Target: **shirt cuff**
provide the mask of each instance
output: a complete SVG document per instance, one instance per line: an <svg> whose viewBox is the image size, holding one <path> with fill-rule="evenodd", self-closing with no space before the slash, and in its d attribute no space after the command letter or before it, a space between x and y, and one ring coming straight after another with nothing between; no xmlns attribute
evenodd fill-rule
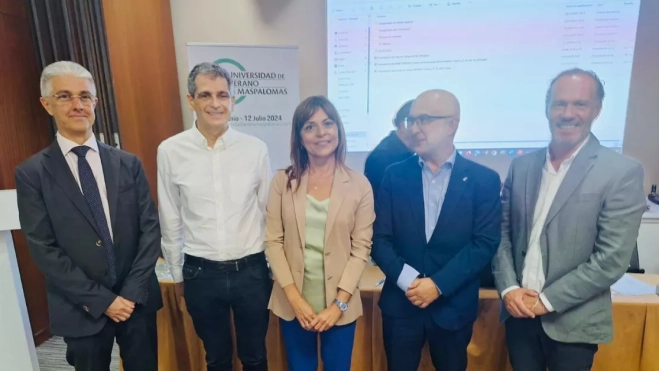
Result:
<svg viewBox="0 0 659 371"><path fill-rule="evenodd" d="M397 281L397 285L401 290L406 291L414 280L419 276L419 272L412 267L407 264L405 264L399 276Z"/></svg>
<svg viewBox="0 0 659 371"><path fill-rule="evenodd" d="M515 285L507 288L501 292L501 298L503 299L507 293L513 290L518 289L521 287L516 285Z"/></svg>
<svg viewBox="0 0 659 371"><path fill-rule="evenodd" d="M549 312L553 312L555 311L553 307L550 303L546 297L544 293L540 293L539 296L540 299L543 304L547 310Z"/></svg>
<svg viewBox="0 0 659 371"><path fill-rule="evenodd" d="M182 271L182 267L180 266L169 266L168 268L173 279L174 283L179 283L184 281Z"/></svg>

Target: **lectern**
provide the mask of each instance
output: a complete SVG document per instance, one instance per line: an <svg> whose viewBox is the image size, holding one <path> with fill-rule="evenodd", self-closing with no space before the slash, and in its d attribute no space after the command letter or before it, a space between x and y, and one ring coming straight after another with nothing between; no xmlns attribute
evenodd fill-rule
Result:
<svg viewBox="0 0 659 371"><path fill-rule="evenodd" d="M29 320L16 257L11 231L20 229L15 190L2 190L0 194L0 369L5 370L38 371L39 369L31 327Z"/></svg>

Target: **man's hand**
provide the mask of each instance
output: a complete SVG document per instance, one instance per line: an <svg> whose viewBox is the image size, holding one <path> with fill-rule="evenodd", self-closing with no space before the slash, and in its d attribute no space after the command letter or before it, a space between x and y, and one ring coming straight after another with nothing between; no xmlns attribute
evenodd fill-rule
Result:
<svg viewBox="0 0 659 371"><path fill-rule="evenodd" d="M533 306L538 299L539 301L538 293L535 291L523 288L519 288L509 291L503 298L507 310L514 318L534 318L535 314L534 313L527 304L528 301Z"/></svg>
<svg viewBox="0 0 659 371"><path fill-rule="evenodd" d="M543 303L539 296L534 299L534 298L526 296L523 300L527 308L532 311L535 316L541 316L546 314L549 312Z"/></svg>
<svg viewBox="0 0 659 371"><path fill-rule="evenodd" d="M333 304L327 308L320 312L312 322L311 321L310 327L314 330L318 332L322 332L328 330L336 324L342 313L338 306Z"/></svg>
<svg viewBox="0 0 659 371"><path fill-rule="evenodd" d="M106 309L105 314L115 322L122 322L128 320L134 311L135 305L134 303L119 296L117 297L107 310Z"/></svg>
<svg viewBox="0 0 659 371"><path fill-rule="evenodd" d="M440 295L439 290L432 279L428 278L417 278L412 283L407 290L406 295L410 301L416 306L423 308L425 308L437 299Z"/></svg>
<svg viewBox="0 0 659 371"><path fill-rule="evenodd" d="M178 296L183 297L184 295L184 282L178 282L180 283L175 283L175 294Z"/></svg>

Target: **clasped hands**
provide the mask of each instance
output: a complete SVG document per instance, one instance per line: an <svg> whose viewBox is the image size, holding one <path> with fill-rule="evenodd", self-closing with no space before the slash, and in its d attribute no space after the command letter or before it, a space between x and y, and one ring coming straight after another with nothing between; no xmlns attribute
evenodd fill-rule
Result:
<svg viewBox="0 0 659 371"><path fill-rule="evenodd" d="M421 308L425 308L441 296L440 292L434 281L430 278L416 278L410 285L406 291L406 295L410 302L416 306Z"/></svg>
<svg viewBox="0 0 659 371"><path fill-rule="evenodd" d="M105 312L106 315L115 322L117 323L125 321L129 319L133 312L135 307L135 303L120 296L117 296L113 303L109 306Z"/></svg>
<svg viewBox="0 0 659 371"><path fill-rule="evenodd" d="M298 297L290 303L295 312L296 317L302 328L308 331L324 332L328 330L334 326L340 317L342 313L338 306L334 304L332 304L317 314L315 313L313 309L304 298Z"/></svg>
<svg viewBox="0 0 659 371"><path fill-rule="evenodd" d="M506 293L503 299L507 310L514 318L533 318L547 314L548 310L540 299L539 293L535 291L523 288L518 288Z"/></svg>

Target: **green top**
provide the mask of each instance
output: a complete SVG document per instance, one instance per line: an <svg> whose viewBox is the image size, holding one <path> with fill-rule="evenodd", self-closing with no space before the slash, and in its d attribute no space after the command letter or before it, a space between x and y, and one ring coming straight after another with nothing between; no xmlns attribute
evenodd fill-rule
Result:
<svg viewBox="0 0 659 371"><path fill-rule="evenodd" d="M306 236L304 256L305 262L304 280L302 291L302 296L310 305L317 314L326 308L326 299L324 273L324 248L325 228L327 215L329 204L329 198L323 201L319 201L307 194L305 236Z"/></svg>

